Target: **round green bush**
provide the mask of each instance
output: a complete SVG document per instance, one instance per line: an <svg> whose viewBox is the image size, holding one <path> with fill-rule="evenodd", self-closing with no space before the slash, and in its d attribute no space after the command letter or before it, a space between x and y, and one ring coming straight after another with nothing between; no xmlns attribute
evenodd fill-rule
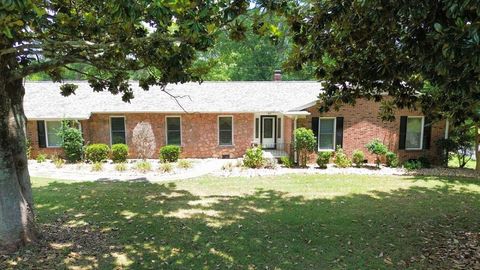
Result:
<svg viewBox="0 0 480 270"><path fill-rule="evenodd" d="M332 155L332 152L328 151L324 151L326 152L320 152L318 153L317 162L318 166L323 169L327 168L327 164L328 164Z"/></svg>
<svg viewBox="0 0 480 270"><path fill-rule="evenodd" d="M369 142L366 146L369 152L377 156L376 160L376 164L378 168L380 165L380 157L384 155L388 152L388 150L387 146L383 144L380 140L376 138Z"/></svg>
<svg viewBox="0 0 480 270"><path fill-rule="evenodd" d="M95 163L97 162L101 162L108 159L109 154L110 150L107 144L91 144L86 147L85 152L86 159L90 161Z"/></svg>
<svg viewBox="0 0 480 270"><path fill-rule="evenodd" d="M352 162L358 167L360 167L363 163L365 159L365 156L363 151L359 150L355 150L352 155Z"/></svg>
<svg viewBox="0 0 480 270"><path fill-rule="evenodd" d="M391 151L387 152L385 158L386 156L386 166L391 167L397 167L399 164L398 158L396 154L393 152L389 152Z"/></svg>
<svg viewBox="0 0 480 270"><path fill-rule="evenodd" d="M81 131L77 128L70 127L64 123L62 123L62 129L57 134L62 138L62 142L61 146L64 151L66 159L70 162L76 162L82 159L84 146L84 140Z"/></svg>
<svg viewBox="0 0 480 270"><path fill-rule="evenodd" d="M336 151L335 152L334 162L337 167L342 168L346 168L351 166L351 161L346 154L345 154L343 149L339 147L338 147Z"/></svg>
<svg viewBox="0 0 480 270"><path fill-rule="evenodd" d="M111 148L111 158L114 163L121 163L126 162L128 154L129 149L127 145L125 144L113 144Z"/></svg>
<svg viewBox="0 0 480 270"><path fill-rule="evenodd" d="M246 150L246 152L243 158L243 165L249 168L260 168L264 166L265 165L265 161L263 157L263 152L261 147L254 147Z"/></svg>
<svg viewBox="0 0 480 270"><path fill-rule="evenodd" d="M159 157L162 162L177 162L177 161L179 158L181 150L179 146L175 145L169 145L162 147L160 150L160 155Z"/></svg>
<svg viewBox="0 0 480 270"><path fill-rule="evenodd" d="M312 130L305 128L297 128L294 132L295 139L294 144L294 148L298 153L298 162L300 167L306 167L308 159L310 153L316 150L317 140Z"/></svg>

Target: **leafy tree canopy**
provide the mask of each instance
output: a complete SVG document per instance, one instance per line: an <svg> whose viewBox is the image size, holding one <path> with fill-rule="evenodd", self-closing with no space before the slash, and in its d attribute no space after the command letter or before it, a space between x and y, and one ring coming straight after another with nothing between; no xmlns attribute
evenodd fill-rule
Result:
<svg viewBox="0 0 480 270"><path fill-rule="evenodd" d="M220 29L245 12L249 5L247 1L111 1L80 0L76 1L57 0L51 1L29 0L4 0L0 9L0 68L10 81L17 80L38 72L43 71L54 81L59 81L65 76L64 69L82 74L87 78L95 91L107 90L115 94L122 94L122 98L127 101L133 97L128 82L132 71L143 71L140 86L147 90L152 85L192 81L199 81L201 76L205 71L203 66L192 67L197 51L205 51L212 46ZM64 95L72 94L76 87L72 85L65 85L62 89Z"/></svg>
<svg viewBox="0 0 480 270"><path fill-rule="evenodd" d="M267 81L272 80L274 70L281 69L291 50L293 44L289 35L288 26L283 18L276 16L268 16L268 22L262 18L262 14L259 8L252 8L247 14L243 15L238 18L245 30L242 34L241 40L232 39L231 33L226 32L222 32L212 49L205 52L201 52L197 63L208 63L213 67L204 77L205 80L262 81ZM314 79L312 66L308 66L299 71L283 72L282 80L310 80Z"/></svg>
<svg viewBox="0 0 480 270"><path fill-rule="evenodd" d="M386 94L393 98L383 103L384 117L391 121L391 112L396 108L421 106L425 113L438 117L450 117L458 123L470 118L478 122L480 116L478 112L480 97L480 1L432 0L407 1L359 0L342 1L338 0L315 0L298 4L294 7L284 8L286 4L275 6L274 11L285 14L293 36L294 46L288 62L290 68L298 70L307 62L315 67L315 76L325 82L324 105L321 110L347 103L353 104L357 98L364 97L377 100L385 100Z"/></svg>

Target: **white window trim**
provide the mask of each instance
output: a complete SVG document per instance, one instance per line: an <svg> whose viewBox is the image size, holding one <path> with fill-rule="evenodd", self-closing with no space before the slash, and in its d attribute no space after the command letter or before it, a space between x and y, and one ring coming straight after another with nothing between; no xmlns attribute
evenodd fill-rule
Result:
<svg viewBox="0 0 480 270"><path fill-rule="evenodd" d="M110 142L110 146L114 145L113 144L112 131L111 119L114 118L123 118L124 120L124 126L125 140L125 144L127 144L127 132L126 117L123 115L111 115L109 118L109 126Z"/></svg>
<svg viewBox="0 0 480 270"><path fill-rule="evenodd" d="M59 146L51 146L49 145L48 136L48 123L55 122L60 122L60 123L63 121L59 120L58 121L56 120L50 121L44 120L45 129L45 133L46 147L49 148L61 148L60 144Z"/></svg>
<svg viewBox="0 0 480 270"><path fill-rule="evenodd" d="M45 134L46 148L61 148L61 146L50 146L48 140L48 123L51 122L58 122L62 123L63 120L43 120L44 122L45 130ZM79 126L80 132L82 132L82 128L81 123L79 120L74 120L74 119L72 120L67 120L70 121L77 121ZM83 132L82 135L83 137Z"/></svg>
<svg viewBox="0 0 480 270"><path fill-rule="evenodd" d="M423 150L423 142L425 123L424 124L425 118L424 116L407 116L407 123L405 133L405 150ZM406 145L406 138L408 131L408 119L411 118L421 118L421 130L420 143L420 147L418 148L407 148Z"/></svg>
<svg viewBox="0 0 480 270"><path fill-rule="evenodd" d="M217 118L217 144L221 147L230 147L235 145L234 142L234 116L232 115L218 115ZM232 143L230 144L220 144L220 132L219 119L222 117L230 117L232 120L232 132L231 130ZM255 126L255 123L254 124Z"/></svg>
<svg viewBox="0 0 480 270"><path fill-rule="evenodd" d="M319 152L331 152L335 151L336 145L336 117L319 117L318 122L318 126L317 139L318 143L317 148ZM320 131L321 121L322 119L326 120L328 119L332 119L334 120L333 133L333 149L320 149Z"/></svg>
<svg viewBox="0 0 480 270"><path fill-rule="evenodd" d="M178 146L182 146L183 144L183 132L182 121L182 117L178 115L167 115L169 116L165 116L165 145L169 145L168 142L168 128L167 119L170 118L179 118L180 120L180 145Z"/></svg>

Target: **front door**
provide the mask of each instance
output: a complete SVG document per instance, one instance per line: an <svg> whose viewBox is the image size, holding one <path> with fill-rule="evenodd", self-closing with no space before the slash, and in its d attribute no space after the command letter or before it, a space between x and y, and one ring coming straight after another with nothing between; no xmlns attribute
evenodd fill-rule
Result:
<svg viewBox="0 0 480 270"><path fill-rule="evenodd" d="M262 147L265 149L275 149L275 131L276 117L272 116L264 116L260 119L262 119L262 138L261 136L262 142Z"/></svg>

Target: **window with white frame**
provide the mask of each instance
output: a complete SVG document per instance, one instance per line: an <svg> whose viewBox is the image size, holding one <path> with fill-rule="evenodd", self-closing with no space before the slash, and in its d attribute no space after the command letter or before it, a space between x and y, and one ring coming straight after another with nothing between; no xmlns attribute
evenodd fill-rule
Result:
<svg viewBox="0 0 480 270"><path fill-rule="evenodd" d="M181 118L176 116L174 117L167 117L166 120L166 129L167 129L166 133L167 141L167 145L181 145Z"/></svg>
<svg viewBox="0 0 480 270"><path fill-rule="evenodd" d="M62 127L62 121L45 121L46 139L46 143L47 147L60 147L62 144L62 139L59 133L61 131ZM69 127L78 128L81 132L81 126L79 121L73 120L64 120L64 123Z"/></svg>
<svg viewBox="0 0 480 270"><path fill-rule="evenodd" d="M331 150L335 150L335 118L319 118L318 147L319 151Z"/></svg>
<svg viewBox="0 0 480 270"><path fill-rule="evenodd" d="M58 134L62 126L62 122L60 121L45 121L47 137L47 147L60 147L62 143L62 139L61 138Z"/></svg>
<svg viewBox="0 0 480 270"><path fill-rule="evenodd" d="M232 145L233 143L233 117L231 116L220 116L218 119L219 142L219 145Z"/></svg>
<svg viewBox="0 0 480 270"><path fill-rule="evenodd" d="M126 143L125 122L125 117L112 117L110 118L111 136L111 144L124 144Z"/></svg>
<svg viewBox="0 0 480 270"><path fill-rule="evenodd" d="M424 124L424 117L408 117L407 120L406 132L405 143L405 149L414 150L422 149Z"/></svg>

